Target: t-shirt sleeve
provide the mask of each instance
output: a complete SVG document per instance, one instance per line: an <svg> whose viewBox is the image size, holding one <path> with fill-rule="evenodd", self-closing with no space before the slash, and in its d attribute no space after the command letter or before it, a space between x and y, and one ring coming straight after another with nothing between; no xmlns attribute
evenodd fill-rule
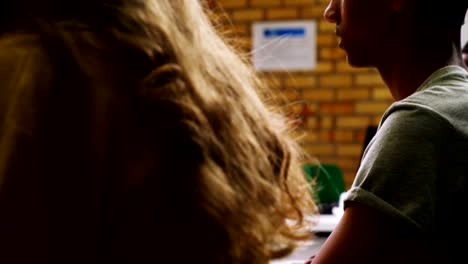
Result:
<svg viewBox="0 0 468 264"><path fill-rule="evenodd" d="M427 232L434 228L435 203L438 199L437 182L438 171L442 168L440 162L445 142L451 136L452 130L448 122L432 110L416 106L405 106L393 111L385 117L375 137L366 150L356 177L345 201L345 208L349 201L358 202L379 210L406 227L417 232Z"/></svg>

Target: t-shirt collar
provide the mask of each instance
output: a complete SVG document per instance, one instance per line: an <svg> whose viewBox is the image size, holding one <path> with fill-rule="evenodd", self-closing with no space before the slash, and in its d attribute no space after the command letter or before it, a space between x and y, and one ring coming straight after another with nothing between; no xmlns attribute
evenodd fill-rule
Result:
<svg viewBox="0 0 468 264"><path fill-rule="evenodd" d="M428 77L419 87L416 91L417 92L421 91L429 87L431 87L435 85L443 79L454 76L458 75L460 77L464 78L468 78L468 73L466 69L457 65L450 65L444 67L437 70Z"/></svg>

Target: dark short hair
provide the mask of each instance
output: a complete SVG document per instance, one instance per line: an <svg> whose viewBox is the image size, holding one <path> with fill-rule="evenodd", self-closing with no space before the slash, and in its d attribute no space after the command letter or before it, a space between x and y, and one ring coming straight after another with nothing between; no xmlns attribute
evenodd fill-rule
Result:
<svg viewBox="0 0 468 264"><path fill-rule="evenodd" d="M431 26L435 25L439 28L446 30L458 30L464 23L465 17L468 7L468 0L417 0L418 4L418 12L417 17L422 19L424 23L429 22Z"/></svg>

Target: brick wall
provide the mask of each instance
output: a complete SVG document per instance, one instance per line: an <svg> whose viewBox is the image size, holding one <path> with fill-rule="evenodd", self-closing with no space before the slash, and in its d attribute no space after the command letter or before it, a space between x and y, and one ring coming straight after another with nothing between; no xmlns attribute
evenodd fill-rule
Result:
<svg viewBox="0 0 468 264"><path fill-rule="evenodd" d="M348 66L344 52L337 48L338 40L334 33L335 26L323 20L322 15L329 0L212 0L213 7L220 13L224 15L226 26L232 29L231 34L246 52L251 52L251 25L253 21L260 21L314 19L318 24L317 48L318 66L314 71L276 72L262 73L263 78L270 83L271 87L279 97L288 98L288 111L300 120L301 142L310 155L317 158L323 163L334 163L340 166L344 173L347 187L349 187L355 175L359 162L366 130L368 125L377 125L383 112L393 100L376 71L372 69L354 69Z"/></svg>

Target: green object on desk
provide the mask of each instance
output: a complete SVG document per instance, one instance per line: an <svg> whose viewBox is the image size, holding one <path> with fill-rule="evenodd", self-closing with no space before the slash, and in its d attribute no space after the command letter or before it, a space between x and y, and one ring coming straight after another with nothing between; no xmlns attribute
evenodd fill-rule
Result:
<svg viewBox="0 0 468 264"><path fill-rule="evenodd" d="M305 164L304 169L307 179L311 185L311 191L315 199L318 204L334 203L339 201L341 193L345 192L345 186L342 171L337 165L333 164Z"/></svg>

